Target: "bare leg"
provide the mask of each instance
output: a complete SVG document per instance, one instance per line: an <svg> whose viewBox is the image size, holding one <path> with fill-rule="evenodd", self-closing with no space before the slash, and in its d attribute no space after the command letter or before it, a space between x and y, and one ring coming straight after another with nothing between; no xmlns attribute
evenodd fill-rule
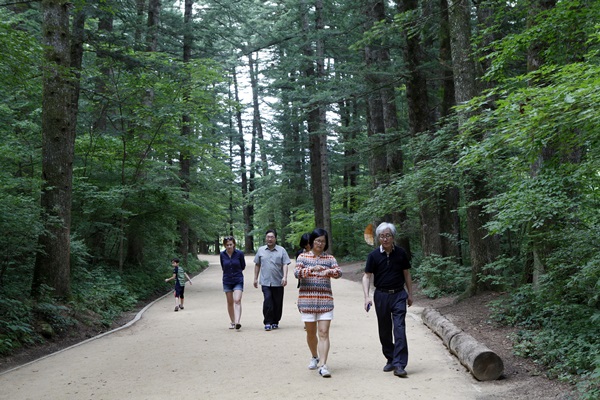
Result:
<svg viewBox="0 0 600 400"><path fill-rule="evenodd" d="M240 324L241 317L242 311L242 306L241 302L243 291L239 290L235 290L232 295L233 307L234 323L236 324ZM230 318L231 316L231 311L230 313Z"/></svg>
<svg viewBox="0 0 600 400"><path fill-rule="evenodd" d="M327 363L327 359L330 346L329 334L329 330L331 322L330 320L319 320L318 323L318 350L321 363L324 365Z"/></svg>
<svg viewBox="0 0 600 400"><path fill-rule="evenodd" d="M235 324L234 304L234 293L230 291L229 292L225 292L227 300L227 309L229 316L231 324Z"/></svg>
<svg viewBox="0 0 600 400"><path fill-rule="evenodd" d="M313 357L319 357L318 348L319 341L317 335L317 322L305 322L305 324L307 343L312 356Z"/></svg>

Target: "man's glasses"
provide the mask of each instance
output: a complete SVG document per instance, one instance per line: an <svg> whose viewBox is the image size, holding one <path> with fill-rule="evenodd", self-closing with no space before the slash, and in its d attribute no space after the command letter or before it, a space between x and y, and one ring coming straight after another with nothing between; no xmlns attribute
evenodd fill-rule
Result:
<svg viewBox="0 0 600 400"><path fill-rule="evenodd" d="M379 239L385 240L383 239L389 239L393 237L393 235L391 234L381 234L380 236L379 234Z"/></svg>

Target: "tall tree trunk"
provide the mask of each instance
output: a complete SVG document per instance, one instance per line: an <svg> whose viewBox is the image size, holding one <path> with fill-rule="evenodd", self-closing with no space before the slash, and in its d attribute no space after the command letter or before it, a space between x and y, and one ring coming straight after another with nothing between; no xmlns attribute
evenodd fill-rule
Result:
<svg viewBox="0 0 600 400"><path fill-rule="evenodd" d="M282 186L281 209L282 226L288 227L292 221L294 211L301 206L307 197L306 193L308 188L305 153L305 143L303 143L301 133L300 110L293 100L293 88L298 82L298 72L294 71L287 74L286 79L290 84L282 87L280 95L280 109L277 120L278 128L283 137L282 143L283 147L282 152L281 172ZM279 55L281 59L285 58L285 53L280 50ZM297 244L287 242L293 246ZM289 233L289 228L284 231Z"/></svg>
<svg viewBox="0 0 600 400"><path fill-rule="evenodd" d="M391 175L402 175L404 162L402 150L398 144L389 138L398 134L398 126L396 102L394 91L394 77L390 67L391 65L390 50L387 44L378 42L368 44L365 48L365 61L367 66L366 81L369 88L369 94L367 100L367 132L371 139L372 146L370 168L376 187L389 185ZM387 220L392 222L397 226L399 234L396 240L410 255L410 242L405 230L408 219L406 210L402 208L386 216L378 216L379 220ZM365 11L366 17L365 30L369 29L377 23L386 20L385 2L381 0L370 0L365 3Z"/></svg>
<svg viewBox="0 0 600 400"><path fill-rule="evenodd" d="M140 46L142 42L143 36L143 29L142 29L144 21L144 17L146 9L146 0L135 0L136 8L136 20L134 36L136 49L140 49Z"/></svg>
<svg viewBox="0 0 600 400"><path fill-rule="evenodd" d="M404 50L404 61L407 69L406 88L406 97L410 130L412 136L423 135L432 136L433 117L431 116L428 95L428 80L423 70L423 44L420 39L417 22L411 19L403 30L406 43ZM421 227L421 241L424 256L434 255L442 255L441 228L439 208L440 204L437 191L432 191L425 187L417 189L419 202ZM397 3L398 13L413 13L419 10L418 0L404 0ZM415 162L418 169L421 162L427 159L428 155L417 155Z"/></svg>
<svg viewBox="0 0 600 400"><path fill-rule="evenodd" d="M146 50L152 52L157 51L158 43L158 36L160 16L161 0L149 0L148 6L147 23Z"/></svg>
<svg viewBox="0 0 600 400"><path fill-rule="evenodd" d="M534 287L537 288L541 277L545 274L545 261L546 255L550 250L547 246L537 241L532 241L532 255L533 263L530 265L532 270L525 273L531 276L531 280ZM543 59L542 52L547 48L548 44L542 41L537 41L528 47L527 58L527 71L532 72L538 70L543 64ZM530 29L536 24L536 20L541 12L544 12L556 6L556 0L529 0L528 17L527 25ZM537 177L542 170L545 163L555 156L556 150L552 143L548 143L543 148L537 160L532 164L530 173L533 178ZM547 220L545 224L545 230L552 222ZM531 82L530 85L543 84L543 82ZM541 236L538 231L535 236L539 237Z"/></svg>
<svg viewBox="0 0 600 400"><path fill-rule="evenodd" d="M460 189L455 185L449 182L449 186L445 190L440 208L440 228L443 233L442 239L443 255L447 257L452 257L462 264L463 260L461 248L461 225L458 211L460 203ZM440 46L439 54L440 62L443 68L441 72L441 91L442 91L439 117L444 118L450 115L454 106L456 105L455 96L454 80L452 68L452 60L448 14L448 4L447 0L440 0L441 15L439 40Z"/></svg>
<svg viewBox="0 0 600 400"><path fill-rule="evenodd" d="M134 220L128 220L126 217L122 217L120 222L123 235L120 242L119 257L119 270L122 274L124 264L142 265L144 261L144 241L142 235L140 224ZM151 52L157 51L161 4L161 0L149 0L147 15L146 51ZM145 106L150 109L154 101L154 88L147 88L143 102ZM142 179L139 169L135 174L134 180ZM126 143L125 141L123 160L127 158ZM140 154L140 160L144 158L146 154ZM124 174L122 183L125 184Z"/></svg>
<svg viewBox="0 0 600 400"><path fill-rule="evenodd" d="M314 29L311 29L311 24L308 17L310 7L306 0L303 0L301 9L302 27L305 43L302 51L306 59L304 74L307 79L308 93L312 96L309 102L309 109L307 113L307 132L309 136L309 147L311 182L311 190L313 202L315 226L323 228L330 232L330 246L333 250L331 230L328 154L327 151L327 136L325 106L321 102L314 99L314 95L318 89L317 82L325 77L324 56L324 44L320 36L324 28L323 15L323 4L321 0L316 0L314 4L315 14ZM312 36L316 37L313 43Z"/></svg>
<svg viewBox="0 0 600 400"><path fill-rule="evenodd" d="M331 216L331 197L329 185L329 161L327 145L327 125L325 105L319 102L318 109L319 126L316 137L318 142L314 145L319 147L317 158L319 172L318 173L320 180L314 181L320 188L320 194L314 198L315 204L319 202L319 207L321 211L320 215L315 214L316 227L322 227L329 232L329 242L330 252L334 251L335 247L332 233ZM325 44L322 37L325 27L323 15L323 0L315 0L315 20L316 44L316 76L317 82L323 81L326 77L325 68Z"/></svg>
<svg viewBox="0 0 600 400"><path fill-rule="evenodd" d="M254 250L254 237L252 233L254 229L253 223L254 217L254 209L250 191L249 190L248 173L246 165L246 151L243 128L242 115L242 110L238 107L236 110L237 136L237 141L239 148L240 166L241 188L243 203L244 231L245 243L245 253L252 253ZM233 77L235 102L240 105L239 88L237 80L237 73L234 67L232 73Z"/></svg>
<svg viewBox="0 0 600 400"><path fill-rule="evenodd" d="M41 198L41 204L44 214L45 231L39 238L40 251L36 257L32 287L32 295L38 298L42 293L42 284L54 288L56 297L66 298L70 297L70 236L73 162L74 152L75 130L73 123L73 79L69 71L71 64L69 22L69 8L72 3L62 0L43 0L42 5L42 23L43 43L45 47L44 59L42 105L42 172L43 184Z"/></svg>
<svg viewBox="0 0 600 400"><path fill-rule="evenodd" d="M186 64L190 62L191 58L193 42L192 12L194 0L185 0L184 7L184 24L183 47L183 63ZM189 185L191 168L191 161L192 157L190 152L185 146L180 152L179 158L181 186L184 201L188 202L190 189ZM190 239L190 227L187 218L181 218L178 222L180 240L178 252L183 261L183 265L188 266L188 259ZM187 112L182 115L181 135L183 138L183 142L187 143L192 131L192 118ZM184 101L188 102L190 97L189 80L185 83L184 94Z"/></svg>
<svg viewBox="0 0 600 400"><path fill-rule="evenodd" d="M266 144L264 137L260 109L259 97L258 76L258 67L257 63L253 58L252 53L248 53L247 57L248 57L249 72L252 94L253 116L253 131L259 143L261 164L260 168L263 176L267 176L268 172L268 166Z"/></svg>
<svg viewBox="0 0 600 400"><path fill-rule="evenodd" d="M480 278L486 264L494 261L499 253L499 249L497 237L488 233L484 226L490 220L490 216L484 212L481 201L488 197L485 172L474 168L465 172L465 199L467 203L467 226L471 264L471 282L467 294L472 295L487 288ZM477 85L476 66L471 53L471 24L470 15L471 5L469 0L448 0L449 10L449 21L455 92L456 104L464 104L480 93ZM463 114L459 120L459 130L468 116Z"/></svg>
<svg viewBox="0 0 600 400"><path fill-rule="evenodd" d="M343 186L349 193L343 202L343 206L345 213L352 214L356 212L358 207L358 200L355 194L355 190L358 183L359 165L357 160L358 152L354 140L356 140L358 133L355 122L357 111L356 99L352 98L338 102L338 106L340 115L341 139L343 146L344 157L343 174Z"/></svg>

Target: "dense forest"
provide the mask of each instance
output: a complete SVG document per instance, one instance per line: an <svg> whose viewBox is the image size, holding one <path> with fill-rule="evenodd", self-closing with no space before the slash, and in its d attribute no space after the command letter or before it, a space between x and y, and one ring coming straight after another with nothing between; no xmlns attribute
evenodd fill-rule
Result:
<svg viewBox="0 0 600 400"><path fill-rule="evenodd" d="M164 290L170 257L179 256L190 273L202 269L195 254L219 251L222 237L234 234L239 248L250 254L263 242L265 229L277 229L280 244L292 252L302 234L320 226L331 232L333 254L340 260L362 260L372 247L364 241L365 227L384 221L394 222L401 233L396 242L411 253L415 279L428 297L456 293L467 296L490 290L507 292L506 299L493 305L497 322L520 326L515 348L545 366L552 377L574 383L583 399L600 397L600 108L600 2L592 0L345 0L259 0L67 0L3 1L0 5L0 134L0 254L0 354L7 354L96 319L106 324L139 301Z"/></svg>

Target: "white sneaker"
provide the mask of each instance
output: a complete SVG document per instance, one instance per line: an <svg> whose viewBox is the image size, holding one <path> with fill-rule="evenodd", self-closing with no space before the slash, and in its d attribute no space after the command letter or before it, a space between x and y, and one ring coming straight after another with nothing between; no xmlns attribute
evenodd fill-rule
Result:
<svg viewBox="0 0 600 400"><path fill-rule="evenodd" d="M322 365L320 369L319 368L319 373L322 377L327 378L327 377L331 377L331 374L328 369L326 365Z"/></svg>
<svg viewBox="0 0 600 400"><path fill-rule="evenodd" d="M319 358L317 357L312 357L308 366L308 369L313 370L317 369L319 361Z"/></svg>

